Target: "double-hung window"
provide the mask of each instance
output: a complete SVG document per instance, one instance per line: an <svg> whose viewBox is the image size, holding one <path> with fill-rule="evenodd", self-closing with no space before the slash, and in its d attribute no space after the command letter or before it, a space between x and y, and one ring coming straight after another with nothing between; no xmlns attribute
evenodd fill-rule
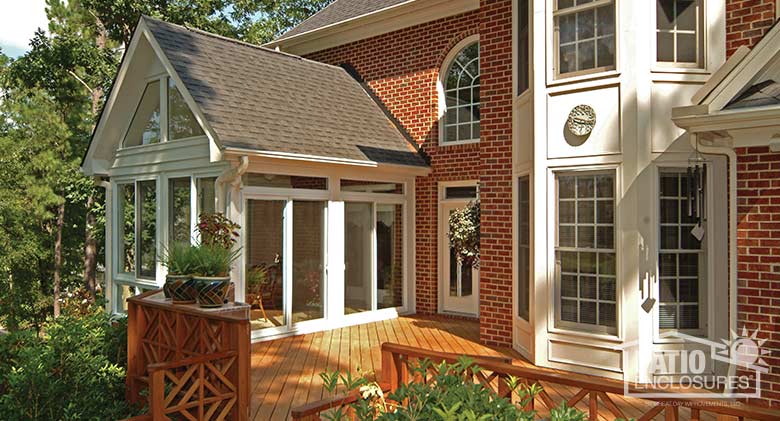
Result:
<svg viewBox="0 0 780 421"><path fill-rule="evenodd" d="M614 69L615 65L616 38L615 33L615 0L555 0L553 15L555 30L555 75L559 78Z"/></svg>
<svg viewBox="0 0 780 421"><path fill-rule="evenodd" d="M658 63L681 67L701 67L703 60L703 39L702 35L703 9L700 0L656 0L656 58Z"/></svg>
<svg viewBox="0 0 780 421"><path fill-rule="evenodd" d="M582 329L599 333L615 334L617 325L617 290L615 236L615 172L579 172L575 173L560 173L556 175L557 187L556 290L556 323L559 327Z"/></svg>
<svg viewBox="0 0 780 421"><path fill-rule="evenodd" d="M671 330L683 330L692 333L704 329L706 313L702 304L704 289L702 283L706 257L702 242L691 233L698 222L688 213L688 191L687 174L684 170L662 169L659 178L660 189L659 206L660 237L659 246L659 292L658 323L660 331Z"/></svg>

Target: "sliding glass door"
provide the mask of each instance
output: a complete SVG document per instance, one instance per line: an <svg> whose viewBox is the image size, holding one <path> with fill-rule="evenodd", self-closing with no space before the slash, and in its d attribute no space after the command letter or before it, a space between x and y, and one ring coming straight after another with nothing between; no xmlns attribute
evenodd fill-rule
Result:
<svg viewBox="0 0 780 421"><path fill-rule="evenodd" d="M307 201L251 199L246 201L246 214L245 231L246 253L245 294L246 300L251 306L251 325L253 331L263 331L262 335L287 332L294 324L311 320L322 319L325 315L326 282L325 278L326 210L327 206L325 201Z"/></svg>

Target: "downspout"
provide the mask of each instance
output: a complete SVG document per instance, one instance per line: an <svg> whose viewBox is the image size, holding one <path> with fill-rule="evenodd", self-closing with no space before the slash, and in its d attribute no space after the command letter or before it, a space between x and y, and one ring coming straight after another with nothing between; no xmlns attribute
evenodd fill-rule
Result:
<svg viewBox="0 0 780 421"><path fill-rule="evenodd" d="M217 196L217 200L216 209L224 213L227 209L227 202L226 189L224 188L225 184L229 183L232 189L236 189L240 184L242 175L247 171L249 163L249 157L245 155L240 157L240 164L236 167L232 167L224 171L216 180Z"/></svg>
<svg viewBox="0 0 780 421"><path fill-rule="evenodd" d="M95 177L94 180L95 185L105 190L105 203L106 223L104 228L105 232L105 244L104 281L105 289L104 293L106 298L106 312L113 315L113 280L112 276L113 270L113 258L111 241L113 234L112 232L113 218L111 214L113 206L113 197L111 189L111 183L105 180L101 177Z"/></svg>
<svg viewBox="0 0 780 421"><path fill-rule="evenodd" d="M708 145L703 145L699 142L697 133L690 133L690 139L691 147L705 154L722 155L728 157L729 175L729 240L729 325L730 335L734 338L737 334L737 218L737 156L734 148ZM732 363L729 367L729 375L733 376L736 368Z"/></svg>

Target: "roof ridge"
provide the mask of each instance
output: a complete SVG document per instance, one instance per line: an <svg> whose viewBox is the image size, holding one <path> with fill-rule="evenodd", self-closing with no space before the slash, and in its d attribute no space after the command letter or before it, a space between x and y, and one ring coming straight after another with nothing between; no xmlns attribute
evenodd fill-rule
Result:
<svg viewBox="0 0 780 421"><path fill-rule="evenodd" d="M255 44L207 31L197 28L178 24L159 19L146 15L142 15L142 18L152 20L164 24L173 26L202 35L220 40L255 49L265 52L279 55L290 58L344 71L342 67L309 59L289 53Z"/></svg>

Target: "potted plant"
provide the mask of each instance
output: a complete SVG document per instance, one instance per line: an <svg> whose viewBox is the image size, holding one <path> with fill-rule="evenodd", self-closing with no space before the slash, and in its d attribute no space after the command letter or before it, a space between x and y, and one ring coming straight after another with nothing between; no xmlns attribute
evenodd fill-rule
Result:
<svg viewBox="0 0 780 421"><path fill-rule="evenodd" d="M191 275L195 261L192 246L186 243L175 242L163 251L161 258L161 263L168 271L163 289L166 298L170 298L176 304L183 304L194 303L197 296L197 290Z"/></svg>
<svg viewBox="0 0 780 421"><path fill-rule="evenodd" d="M226 296L230 285L230 278L229 274L232 263L238 258L240 251L214 244L201 244L192 248L194 256L193 279L197 285L197 302L202 307L219 307L223 305Z"/></svg>

